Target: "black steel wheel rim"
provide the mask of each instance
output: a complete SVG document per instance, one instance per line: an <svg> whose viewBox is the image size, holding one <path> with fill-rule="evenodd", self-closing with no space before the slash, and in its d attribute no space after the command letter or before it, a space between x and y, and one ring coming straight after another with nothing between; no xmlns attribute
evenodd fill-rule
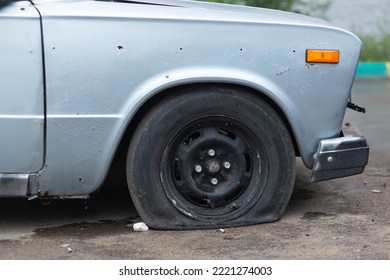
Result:
<svg viewBox="0 0 390 280"><path fill-rule="evenodd" d="M266 150L260 138L244 123L234 118L227 116L206 116L187 123L180 127L166 145L160 165L160 174L163 188L171 203L182 213L197 220L227 220L236 218L248 211L262 195L268 172L268 160Z"/></svg>

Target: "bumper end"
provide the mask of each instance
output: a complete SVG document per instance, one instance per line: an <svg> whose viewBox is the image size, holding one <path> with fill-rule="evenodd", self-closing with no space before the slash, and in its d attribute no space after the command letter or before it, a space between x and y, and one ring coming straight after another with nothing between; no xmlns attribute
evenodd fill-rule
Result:
<svg viewBox="0 0 390 280"><path fill-rule="evenodd" d="M342 137L323 140L320 141L317 152L314 156L315 160L312 172L311 181L316 182L350 176L363 173L364 169L368 162L369 154L369 147L365 138L360 133L358 129L350 123L346 123L342 130Z"/></svg>

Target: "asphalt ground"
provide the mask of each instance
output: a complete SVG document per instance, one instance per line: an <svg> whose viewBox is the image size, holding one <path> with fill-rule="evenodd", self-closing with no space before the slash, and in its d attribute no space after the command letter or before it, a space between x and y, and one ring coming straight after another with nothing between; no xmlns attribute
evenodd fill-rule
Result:
<svg viewBox="0 0 390 280"><path fill-rule="evenodd" d="M367 138L370 145L370 160L364 174L346 178L312 184L309 179L310 173L297 159L298 167L294 193L285 214L281 220L273 223L237 228L210 230L178 231L165 231L151 230L144 232L134 232L131 225L140 220L131 202L125 184L109 189L105 189L88 200L55 201L50 203L43 203L37 200L29 201L22 199L2 199L0 205L0 259L84 259L89 260L100 259L104 260L115 259L187 259L337 259L379 259L390 260L390 81L356 81L353 90L353 102L367 108L367 113L363 114L348 110L346 119L356 124Z"/></svg>

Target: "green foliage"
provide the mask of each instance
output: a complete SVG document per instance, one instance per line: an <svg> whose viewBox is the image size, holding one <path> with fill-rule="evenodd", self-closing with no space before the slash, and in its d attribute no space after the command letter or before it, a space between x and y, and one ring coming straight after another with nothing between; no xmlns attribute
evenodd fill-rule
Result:
<svg viewBox="0 0 390 280"><path fill-rule="evenodd" d="M239 4L258 7L283 10L290 11L295 3L296 2L297 2L301 0L283 0L279 1L267 0L211 0L209 1L215 2L231 4Z"/></svg>
<svg viewBox="0 0 390 280"><path fill-rule="evenodd" d="M363 61L390 61L390 31L384 30L378 35L360 35L360 39L361 39L363 43L363 47L360 59Z"/></svg>
<svg viewBox="0 0 390 280"><path fill-rule="evenodd" d="M357 31L356 32L356 28L353 29L355 34L357 34L363 43L362 52L360 57L361 61L369 62L386 61L390 61L390 20L386 17L379 21L377 25L376 30L368 34L363 34Z"/></svg>

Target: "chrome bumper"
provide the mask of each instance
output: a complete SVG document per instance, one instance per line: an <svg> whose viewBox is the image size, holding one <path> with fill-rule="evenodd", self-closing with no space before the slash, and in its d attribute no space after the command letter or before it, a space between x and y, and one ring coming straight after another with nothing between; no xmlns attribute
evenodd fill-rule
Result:
<svg viewBox="0 0 390 280"><path fill-rule="evenodd" d="M338 178L359 174L363 172L368 162L369 154L369 147L365 138L360 133L356 127L349 123L346 123L342 130L342 137L323 140L320 141L317 152L314 156L315 161L312 172L311 181L315 182Z"/></svg>

